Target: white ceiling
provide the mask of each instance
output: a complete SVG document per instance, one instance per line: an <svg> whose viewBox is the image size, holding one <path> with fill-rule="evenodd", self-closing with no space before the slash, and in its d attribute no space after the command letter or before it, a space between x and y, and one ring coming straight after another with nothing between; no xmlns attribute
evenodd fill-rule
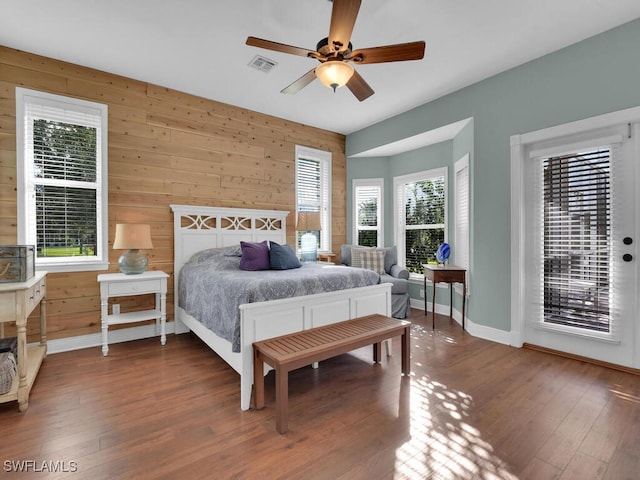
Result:
<svg viewBox="0 0 640 480"><path fill-rule="evenodd" d="M280 94L280 90L315 66L315 60L245 46L248 35L309 49L328 34L332 3L324 0L1 0L0 44L171 88L297 122L345 134L350 133L535 58L640 17L640 0L363 0L351 40L354 49L421 40L427 43L425 59L417 61L356 66L359 72L377 93L361 103L345 87L333 93L317 80L295 95ZM248 64L257 53L279 62L269 74L250 68Z"/></svg>

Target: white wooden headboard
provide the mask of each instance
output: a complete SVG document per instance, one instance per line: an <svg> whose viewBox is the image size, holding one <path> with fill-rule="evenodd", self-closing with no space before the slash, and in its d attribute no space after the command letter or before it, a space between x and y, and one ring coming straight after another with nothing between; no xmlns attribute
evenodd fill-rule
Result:
<svg viewBox="0 0 640 480"><path fill-rule="evenodd" d="M267 240L282 244L286 243L286 219L288 211L214 207L186 205L170 205L174 215L174 271L176 278L182 265L187 262L194 253L209 248L215 248L236 245L243 241L253 242Z"/></svg>

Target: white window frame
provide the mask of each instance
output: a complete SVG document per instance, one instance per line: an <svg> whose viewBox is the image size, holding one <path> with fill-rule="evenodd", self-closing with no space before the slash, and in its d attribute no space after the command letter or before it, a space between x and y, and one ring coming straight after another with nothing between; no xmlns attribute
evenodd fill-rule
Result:
<svg viewBox="0 0 640 480"><path fill-rule="evenodd" d="M28 89L16 86L16 126L17 184L18 244L36 244L36 232L33 217L35 197L31 194L34 185L38 183L34 178L28 178L27 172L32 170L27 162L33 162L33 158L28 158L30 150L27 143L26 108L28 104L42 105L81 114L88 114L100 117L96 182L96 215L97 227L95 256L83 257L36 258L36 269L54 272L63 272L104 270L108 268L108 149L107 145L108 117L107 105Z"/></svg>
<svg viewBox="0 0 640 480"><path fill-rule="evenodd" d="M384 178L370 178L368 179L352 179L352 209L353 213L352 222L353 226L352 235L352 243L357 246L359 237L359 230L377 230L377 247L384 247ZM357 189L362 188L373 188L379 188L378 206L376 214L377 216L377 226L373 227L363 227L359 228L358 223Z"/></svg>
<svg viewBox="0 0 640 480"><path fill-rule="evenodd" d="M440 177L444 177L444 216L445 220L444 225L444 241L447 242L448 236L448 168L445 166L415 173L394 177L394 237L398 255L398 264L404 267L406 265L405 244L405 232L406 222L404 197L404 188L406 184L418 182ZM422 281L424 274L417 274L410 271L410 280L418 280Z"/></svg>
<svg viewBox="0 0 640 480"><path fill-rule="evenodd" d="M328 253L332 251L332 234L331 230L332 222L332 208L331 204L332 190L332 153L304 146L296 145L295 150L296 165L295 174L295 185L296 219L301 206L298 203L298 160L303 159L319 161L320 167L320 204L316 206L320 210L321 218L320 243L318 251ZM295 247L299 250L299 244Z"/></svg>

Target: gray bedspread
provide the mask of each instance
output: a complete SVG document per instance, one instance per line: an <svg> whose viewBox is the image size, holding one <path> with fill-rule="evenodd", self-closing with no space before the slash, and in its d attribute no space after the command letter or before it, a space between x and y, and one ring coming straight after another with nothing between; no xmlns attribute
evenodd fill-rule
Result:
<svg viewBox="0 0 640 480"><path fill-rule="evenodd" d="M347 289L377 284L380 280L379 274L370 270L343 266L329 266L325 264L305 264L300 268L288 270L243 271L239 269L240 259L240 246L205 250L197 253L179 271L179 306L219 336L232 343L232 351L240 352L240 318L239 305L244 304Z"/></svg>

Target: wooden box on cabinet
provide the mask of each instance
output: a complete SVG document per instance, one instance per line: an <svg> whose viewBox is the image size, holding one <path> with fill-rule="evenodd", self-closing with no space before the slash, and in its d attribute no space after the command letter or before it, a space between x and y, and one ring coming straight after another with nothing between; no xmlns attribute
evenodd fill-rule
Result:
<svg viewBox="0 0 640 480"><path fill-rule="evenodd" d="M35 246L31 245L0 245L0 283L15 282L24 282L32 278L35 274Z"/></svg>

